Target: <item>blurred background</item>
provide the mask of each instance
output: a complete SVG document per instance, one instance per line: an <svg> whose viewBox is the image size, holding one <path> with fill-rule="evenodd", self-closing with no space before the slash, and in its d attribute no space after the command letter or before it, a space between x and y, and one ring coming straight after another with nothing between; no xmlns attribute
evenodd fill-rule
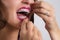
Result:
<svg viewBox="0 0 60 40"><path fill-rule="evenodd" d="M34 23L36 27L37 25L37 28L41 31L43 39L44 40L51 40L49 35L46 29L45 28L45 24L42 19L35 14L33 15L35 15L34 18ZM55 14L57 22L59 26L60 29L60 0L43 0L51 4L55 9Z"/></svg>

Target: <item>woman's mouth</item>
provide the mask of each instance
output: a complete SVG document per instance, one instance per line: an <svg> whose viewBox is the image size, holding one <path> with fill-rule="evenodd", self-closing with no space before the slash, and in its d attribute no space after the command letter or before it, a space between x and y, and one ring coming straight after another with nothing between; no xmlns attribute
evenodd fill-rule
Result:
<svg viewBox="0 0 60 40"><path fill-rule="evenodd" d="M30 8L28 7L24 7L20 8L17 12L17 16L20 21L25 20L23 19L29 18L28 15L30 12Z"/></svg>

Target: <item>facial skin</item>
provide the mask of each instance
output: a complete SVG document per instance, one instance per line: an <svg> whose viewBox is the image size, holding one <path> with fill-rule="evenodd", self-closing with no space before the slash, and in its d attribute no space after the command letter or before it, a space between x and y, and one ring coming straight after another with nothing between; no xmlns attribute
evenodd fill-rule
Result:
<svg viewBox="0 0 60 40"><path fill-rule="evenodd" d="M30 4L34 3L34 0L1 0L1 8L0 6L3 17L7 22L10 26L18 27L19 26L21 21L17 18L17 13L16 13L19 8L24 7L30 7ZM2 6L2 4L3 4L3 5Z"/></svg>

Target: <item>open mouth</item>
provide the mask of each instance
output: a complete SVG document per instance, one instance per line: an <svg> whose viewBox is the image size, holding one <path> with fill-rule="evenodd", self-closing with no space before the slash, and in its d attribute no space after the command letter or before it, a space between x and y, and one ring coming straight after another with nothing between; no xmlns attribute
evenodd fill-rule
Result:
<svg viewBox="0 0 60 40"><path fill-rule="evenodd" d="M28 15L30 12L30 8L27 8L23 7L21 8L17 11L17 15L19 20L23 20L27 18L29 18Z"/></svg>

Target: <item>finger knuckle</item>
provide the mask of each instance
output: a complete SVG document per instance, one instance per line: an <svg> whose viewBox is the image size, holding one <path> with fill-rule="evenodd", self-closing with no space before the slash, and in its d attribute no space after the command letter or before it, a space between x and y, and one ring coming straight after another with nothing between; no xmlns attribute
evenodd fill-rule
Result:
<svg viewBox="0 0 60 40"><path fill-rule="evenodd" d="M31 32L27 32L27 33L31 38L33 36L33 32L29 31Z"/></svg>
<svg viewBox="0 0 60 40"><path fill-rule="evenodd" d="M36 35L32 37L34 38L32 39L38 40L40 38Z"/></svg>
<svg viewBox="0 0 60 40"><path fill-rule="evenodd" d="M26 33L26 31L21 31L20 33L23 35L27 34Z"/></svg>

